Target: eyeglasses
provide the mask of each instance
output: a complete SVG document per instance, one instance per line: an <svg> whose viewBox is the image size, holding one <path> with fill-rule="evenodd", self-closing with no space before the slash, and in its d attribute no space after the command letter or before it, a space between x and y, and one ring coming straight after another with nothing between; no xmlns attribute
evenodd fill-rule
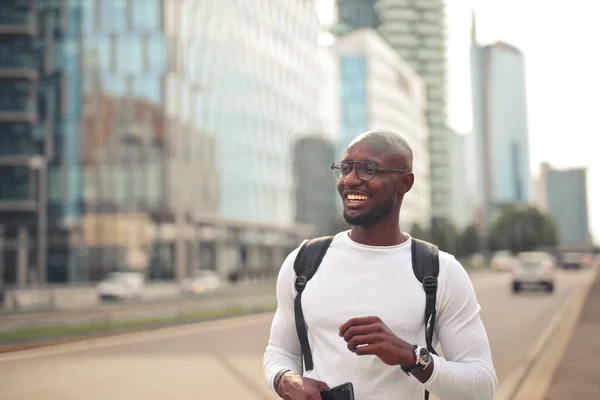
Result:
<svg viewBox="0 0 600 400"><path fill-rule="evenodd" d="M405 173L408 171L397 169L385 168L377 166L374 162L364 161L343 161L333 163L330 168L332 169L334 176L337 180L347 177L351 172L354 166L358 178L362 181L366 182L371 181L378 172L398 172Z"/></svg>

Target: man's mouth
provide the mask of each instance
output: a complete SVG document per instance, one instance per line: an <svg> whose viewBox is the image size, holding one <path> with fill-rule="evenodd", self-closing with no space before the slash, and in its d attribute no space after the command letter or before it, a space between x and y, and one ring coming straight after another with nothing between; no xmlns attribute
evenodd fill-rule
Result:
<svg viewBox="0 0 600 400"><path fill-rule="evenodd" d="M350 204L356 204L365 201L369 199L369 196L363 194L353 193L347 193L346 198Z"/></svg>

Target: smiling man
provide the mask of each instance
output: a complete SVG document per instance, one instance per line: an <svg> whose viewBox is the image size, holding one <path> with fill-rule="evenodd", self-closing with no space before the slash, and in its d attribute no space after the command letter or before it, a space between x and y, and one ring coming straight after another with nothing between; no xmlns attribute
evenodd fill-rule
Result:
<svg viewBox="0 0 600 400"><path fill-rule="evenodd" d="M412 172L412 152L406 141L396 133L387 131L370 131L356 138L348 147L342 160L331 165L343 204L345 219L352 228L333 237L316 273L305 283L301 303L305 324L296 324L294 302L297 294L294 264L302 246L292 252L283 263L277 283L278 307L273 320L270 337L264 356L264 374L271 388L285 400L322 399L321 392L347 382L352 382L356 400L384 400L395 399L412 400L423 399L424 389L442 400L449 399L492 400L497 388L497 381L485 328L479 316L480 307L468 276L462 266L452 255L440 251L435 321L432 345L440 344L445 357L429 352L424 342L426 326L422 313L426 305L424 287L417 279L413 270L413 239L401 229L399 219L402 201L413 185L415 178ZM312 356L307 360L299 339L302 325L306 328Z"/></svg>

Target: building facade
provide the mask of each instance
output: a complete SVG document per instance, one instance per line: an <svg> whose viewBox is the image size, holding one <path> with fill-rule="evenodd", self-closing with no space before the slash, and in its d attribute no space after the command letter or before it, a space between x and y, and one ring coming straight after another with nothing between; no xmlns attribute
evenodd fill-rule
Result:
<svg viewBox="0 0 600 400"><path fill-rule="evenodd" d="M377 0L345 0L337 2L337 18L336 25L334 28L336 34L343 35L357 29L366 28L376 29L379 25L380 21L376 6Z"/></svg>
<svg viewBox="0 0 600 400"><path fill-rule="evenodd" d="M463 134L451 131L450 140L451 168L450 172L451 176L452 187L449 206L452 218L451 219L457 230L461 231L473 224L477 225L479 189L477 183L477 163L474 142L474 135L471 133Z"/></svg>
<svg viewBox="0 0 600 400"><path fill-rule="evenodd" d="M77 43L81 27L81 11L78 6L68 7L67 2L39 2L15 0L3 3L0 13L0 80L1 88L0 135L0 221L5 262L1 276L9 281L38 283L66 278L73 252L69 251L67 234L69 223L80 216L82 211L82 160L79 152L80 138L78 131L82 99L80 90L81 80Z"/></svg>
<svg viewBox="0 0 600 400"><path fill-rule="evenodd" d="M175 70L169 72L167 85L173 99L171 112L180 109L190 96L182 85L192 82L197 86L197 110L194 114L204 116L207 132L216 137L220 187L220 212L231 217L284 224L289 224L293 220L292 147L294 133L305 131L318 123L320 110L318 103L321 71L318 55L319 49L318 38L322 28L312 3L299 0L284 2L272 0L261 2L259 8L252 2L235 0L211 2L180 2L168 9L166 31L171 41L182 44L192 43L193 48L182 49ZM223 31L223 24L236 27ZM245 172L251 169L252 173L241 173L240 164Z"/></svg>
<svg viewBox="0 0 600 400"><path fill-rule="evenodd" d="M331 164L336 160L336 150L333 142L323 135L306 135L298 139L294 147L294 180L296 197L295 210L295 220L304 224L315 226L319 235L326 235L333 234L333 228L336 221L341 217L336 205L339 201L336 182L330 171Z"/></svg>
<svg viewBox="0 0 600 400"><path fill-rule="evenodd" d="M472 48L472 81L474 129L476 139L479 165L481 165L480 184L484 190L483 205L486 223L489 224L500 207L506 204L532 202L531 193L529 157L529 142L524 58L522 53L512 45L500 42L481 47L474 40Z"/></svg>
<svg viewBox="0 0 600 400"><path fill-rule="evenodd" d="M365 27L368 22L373 21L371 28L375 29L380 35L423 80L427 91L427 107L426 114L429 136L431 188L431 212L433 218L451 218L449 203L451 188L450 173L449 132L447 128L446 105L446 52L445 9L444 0L377 0L360 2L346 1L338 1L338 19L340 23L339 30L344 33ZM368 12L364 9L372 6Z"/></svg>
<svg viewBox="0 0 600 400"><path fill-rule="evenodd" d="M417 222L422 228L429 227L431 217L429 160L425 86L420 78L376 32L371 29L359 29L341 37L331 49L339 55L341 91L340 96L341 118L341 138L338 158L342 156L345 149L355 137L366 131L379 129L395 131L403 137L412 148L414 157L413 170L415 177L415 185L403 202L402 224L408 229Z"/></svg>
<svg viewBox="0 0 600 400"><path fill-rule="evenodd" d="M587 168L554 169L548 163L542 163L541 172L538 184L541 190L537 202L538 206L553 217L557 225L559 237L559 246L566 247L584 248L592 245L589 223L587 187Z"/></svg>
<svg viewBox="0 0 600 400"><path fill-rule="evenodd" d="M180 279L200 268L218 269L224 276L236 269L278 268L285 254L311 233L314 228L294 223L294 195L292 165L292 138L295 132L318 125L320 74L317 37L321 29L313 5L303 1L262 1L259 7L244 1L211 2L175 0L103 0L47 2L15 1L0 11L0 83L4 85L0 118L0 141L13 144L2 147L0 158L0 224L5 227L5 281L22 286L34 283L97 280L113 269L139 270L151 279ZM224 23L237 29L222 30Z"/></svg>

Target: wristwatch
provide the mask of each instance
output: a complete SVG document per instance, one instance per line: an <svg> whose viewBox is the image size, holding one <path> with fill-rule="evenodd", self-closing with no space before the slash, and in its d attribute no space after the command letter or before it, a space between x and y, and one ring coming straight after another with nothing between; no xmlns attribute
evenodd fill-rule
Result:
<svg viewBox="0 0 600 400"><path fill-rule="evenodd" d="M431 361L431 356L428 349L416 344L415 349L415 357L416 363L409 367L401 367L404 372L408 375L414 371L420 371L425 370Z"/></svg>

